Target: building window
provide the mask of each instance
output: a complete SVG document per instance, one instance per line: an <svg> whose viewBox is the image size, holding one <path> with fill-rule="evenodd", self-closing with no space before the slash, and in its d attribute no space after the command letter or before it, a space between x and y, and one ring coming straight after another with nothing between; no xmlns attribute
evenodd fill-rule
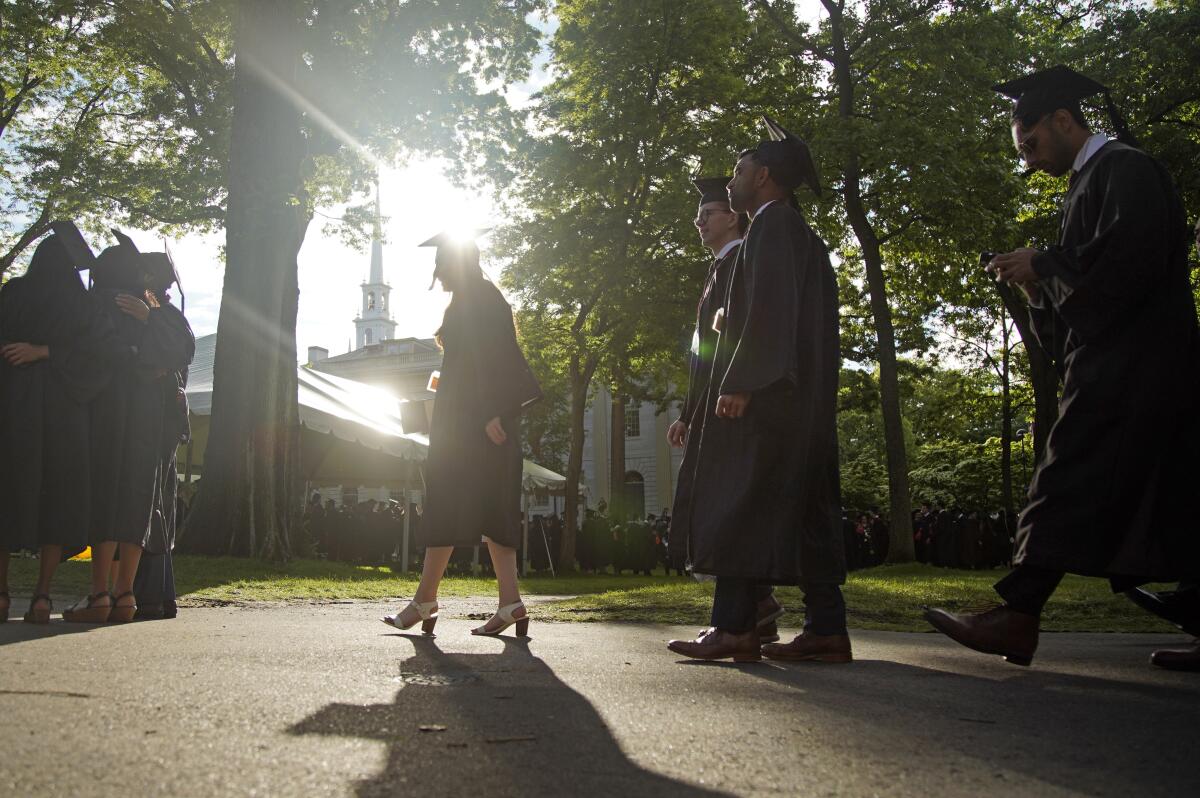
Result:
<svg viewBox="0 0 1200 798"><path fill-rule="evenodd" d="M625 436L629 438L635 438L640 437L640 404L632 399L627 399L625 405L624 425L625 427Z"/></svg>
<svg viewBox="0 0 1200 798"><path fill-rule="evenodd" d="M387 309L387 295L382 293L380 298L381 306L381 310L386 311Z"/></svg>
<svg viewBox="0 0 1200 798"><path fill-rule="evenodd" d="M373 331L370 329L365 330L364 339L366 344L373 344Z"/></svg>
<svg viewBox="0 0 1200 798"><path fill-rule="evenodd" d="M375 295L374 292L369 292L367 296L367 310L374 310L376 305Z"/></svg>

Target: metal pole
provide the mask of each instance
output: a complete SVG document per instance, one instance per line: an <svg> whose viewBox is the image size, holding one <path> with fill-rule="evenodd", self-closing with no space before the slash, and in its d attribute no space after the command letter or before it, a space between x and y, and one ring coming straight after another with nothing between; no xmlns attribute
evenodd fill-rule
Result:
<svg viewBox="0 0 1200 798"><path fill-rule="evenodd" d="M529 498L528 494L522 494L522 541L522 567L521 574L523 577L528 575L530 559L529 556Z"/></svg>
<svg viewBox="0 0 1200 798"><path fill-rule="evenodd" d="M408 490L404 489L401 494L404 505L404 514L402 540L401 561L401 573L408 573L409 567L410 529L412 504L410 504Z"/></svg>
<svg viewBox="0 0 1200 798"><path fill-rule="evenodd" d="M550 549L546 535L545 525L544 522L541 526L541 535L547 555L549 565L552 573L552 577L556 577L556 571L553 562L553 558L551 554Z"/></svg>

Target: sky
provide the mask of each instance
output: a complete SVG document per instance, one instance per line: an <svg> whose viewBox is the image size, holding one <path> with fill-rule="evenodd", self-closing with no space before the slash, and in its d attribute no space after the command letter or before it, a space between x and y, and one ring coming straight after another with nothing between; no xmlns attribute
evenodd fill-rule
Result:
<svg viewBox="0 0 1200 798"><path fill-rule="evenodd" d="M416 246L445 227L446 217L453 212L456 222L482 227L495 225L497 218L490 193L477 193L454 185L444 176L441 162L425 162L400 170L387 170L380 175L380 201L385 222L383 255L384 279L392 286L391 299L397 337L432 337L449 297L438 289L428 290L433 268L433 249ZM362 294L361 285L368 277L370 259L369 248L359 251L323 234L319 216L311 223L298 259L299 301L297 328L297 354L301 361L306 360L308 346L323 346L334 356L353 349L354 331L353 320L361 308ZM216 332L224 270L220 255L225 235L221 232L205 236L189 236L168 242L186 297L187 316L197 336ZM154 233L134 232L132 236L142 251L161 250L164 244ZM409 190L415 184L431 187L419 193ZM335 216L340 209L322 209L322 213Z"/></svg>
<svg viewBox="0 0 1200 798"><path fill-rule="evenodd" d="M433 248L418 248L418 244L445 228L448 216L461 228L490 228L503 223L490 189L469 190L453 184L444 174L444 162L416 159L404 168L380 172L381 211L385 219L383 256L384 280L391 285L391 302L397 337L430 337L438 327L449 296L438 289L428 290L433 268ZM355 338L353 321L362 305L361 283L367 279L370 258L369 247L359 251L322 232L321 215L311 223L298 259L299 299L297 330L297 356L304 363L309 346L323 346L333 356L352 350ZM223 279L223 264L219 255L225 236L220 232L206 236L194 235L168 241L186 296L187 315L197 337L216 332ZM528 80L505 91L508 101L519 108L529 102L530 96L552 80L544 51ZM164 241L155 233L134 231L130 233L142 251L162 250ZM820 0L797 0L799 16L813 22L820 14ZM484 253L484 271L494 272L496 266L487 262L487 237L479 239ZM549 37L558 24L552 19L536 22ZM321 208L320 214L338 217L340 208ZM413 185L423 186L420 192L411 191ZM91 242L101 248L110 242Z"/></svg>

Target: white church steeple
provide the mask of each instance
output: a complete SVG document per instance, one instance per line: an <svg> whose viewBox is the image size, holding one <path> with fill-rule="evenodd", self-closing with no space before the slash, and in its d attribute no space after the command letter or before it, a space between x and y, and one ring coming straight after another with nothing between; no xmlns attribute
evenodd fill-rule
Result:
<svg viewBox="0 0 1200 798"><path fill-rule="evenodd" d="M354 321L356 329L357 349L394 338L396 324L392 319L390 311L390 286L384 282L381 231L381 218L379 188L377 182L376 189L374 225L371 244L371 256L368 280L362 284L363 300L359 315Z"/></svg>

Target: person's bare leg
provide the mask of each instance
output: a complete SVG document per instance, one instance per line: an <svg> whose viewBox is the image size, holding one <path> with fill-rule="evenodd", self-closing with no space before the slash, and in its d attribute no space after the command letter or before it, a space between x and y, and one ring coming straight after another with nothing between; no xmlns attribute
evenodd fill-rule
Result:
<svg viewBox="0 0 1200 798"><path fill-rule="evenodd" d="M505 607L521 601L517 564L517 552L515 548L501 545L485 537L498 583L498 607ZM485 629L491 630L500 626L504 622L495 614L485 625ZM513 617L519 619L528 614L523 607L514 611Z"/></svg>
<svg viewBox="0 0 1200 798"><path fill-rule="evenodd" d="M62 555L62 546L58 545L40 547L39 558L39 573L37 583L34 591L35 595L49 595L52 577L56 570ZM45 598L31 604L31 609L36 608L38 609L49 606Z"/></svg>
<svg viewBox="0 0 1200 798"><path fill-rule="evenodd" d="M421 578L413 600L417 604L436 602L439 587L453 550L452 545L442 547L429 547L425 550ZM397 623L401 626L414 624L420 618L416 610L405 607L397 618Z"/></svg>
<svg viewBox="0 0 1200 798"><path fill-rule="evenodd" d="M90 592L91 596L109 591L109 580L118 544L114 541L106 541L92 546L92 567L91 571L92 581ZM108 598L97 601L97 606L105 606L108 602Z"/></svg>
<svg viewBox="0 0 1200 798"><path fill-rule="evenodd" d="M118 567L117 574L114 578L112 593L114 597L121 596L127 592L131 592L143 551L140 545L128 543L120 543L120 559L115 563ZM117 603L121 606L126 606L136 603L135 598L126 597Z"/></svg>

